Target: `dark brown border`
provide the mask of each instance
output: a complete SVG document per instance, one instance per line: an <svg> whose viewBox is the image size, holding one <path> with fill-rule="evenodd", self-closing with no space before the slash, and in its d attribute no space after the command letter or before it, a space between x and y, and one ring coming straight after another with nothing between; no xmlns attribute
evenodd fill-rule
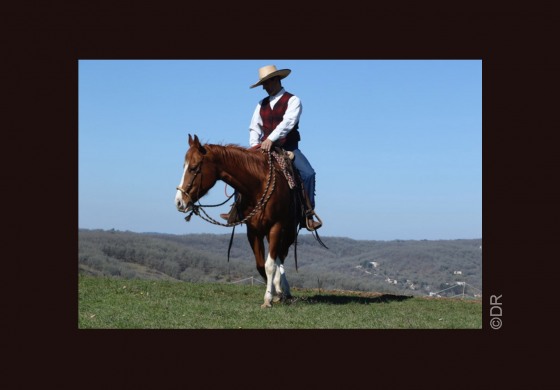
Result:
<svg viewBox="0 0 560 390"><path fill-rule="evenodd" d="M307 383L349 387L362 384L427 385L446 383L450 373L460 373L455 385L502 385L499 376L491 376L500 361L503 375L509 375L522 365L517 361L506 363L511 344L520 343L526 351L532 346L521 338L546 307L542 288L556 280L545 268L547 252L554 253L555 232L538 230L559 199L558 190L539 192L558 172L558 150L545 148L554 141L540 136L548 127L547 121L559 108L542 94L558 73L558 63L549 58L549 34L556 28L546 13L467 8L458 10L441 7L353 5L311 6L282 4L266 9L260 4L241 9L237 2L210 8L189 4L167 8L130 4L125 8L112 5L32 6L7 13L4 30L13 40L7 45L10 111L5 127L8 133L6 167L20 167L7 207L16 222L12 262L17 265L9 296L17 324L7 336L16 340L13 369L27 367L27 375L19 378L21 384L39 378L42 383L79 383L80 387L129 387L151 383L161 388L192 384L196 379L208 384L263 385L274 382L290 386ZM483 248L484 330L478 331L77 331L76 255L77 251L77 144L78 59L192 59L268 58L298 59L483 59ZM490 294L503 295L503 328L496 332L488 327ZM538 387L540 377L532 378L531 387Z"/></svg>

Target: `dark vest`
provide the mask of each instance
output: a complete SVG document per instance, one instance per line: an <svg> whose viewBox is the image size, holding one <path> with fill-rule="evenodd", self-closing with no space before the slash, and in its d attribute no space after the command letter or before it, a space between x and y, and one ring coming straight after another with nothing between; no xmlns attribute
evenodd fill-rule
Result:
<svg viewBox="0 0 560 390"><path fill-rule="evenodd" d="M272 110L269 103L269 97L264 98L261 104L260 113L263 123L262 129L264 134L262 141L266 140L270 134L278 125L282 121L288 105L288 101L293 95L287 92L286 91L275 105ZM299 126L299 121L287 135L285 138L281 138L276 141L275 144L282 147L287 150L293 150L298 148L298 142L300 139L300 134L298 130Z"/></svg>

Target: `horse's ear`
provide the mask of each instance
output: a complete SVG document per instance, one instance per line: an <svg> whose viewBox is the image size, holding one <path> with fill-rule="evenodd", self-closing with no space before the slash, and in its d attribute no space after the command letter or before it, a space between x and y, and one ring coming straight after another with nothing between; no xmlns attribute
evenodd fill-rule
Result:
<svg viewBox="0 0 560 390"><path fill-rule="evenodd" d="M201 144L197 135L194 135L194 139L192 138L190 134L189 135L189 145L190 147L194 147L199 150L202 154L206 154L206 150Z"/></svg>
<svg viewBox="0 0 560 390"><path fill-rule="evenodd" d="M193 146L193 143L197 148L200 147L200 142L197 136L198 135L194 135L194 140L191 135L190 133L189 135L188 142L191 147Z"/></svg>

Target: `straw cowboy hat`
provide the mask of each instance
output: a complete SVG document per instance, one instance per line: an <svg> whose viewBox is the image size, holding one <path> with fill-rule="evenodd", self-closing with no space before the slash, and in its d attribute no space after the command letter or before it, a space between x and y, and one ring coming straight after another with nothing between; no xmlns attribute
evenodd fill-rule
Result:
<svg viewBox="0 0 560 390"><path fill-rule="evenodd" d="M272 65L266 65L268 66L261 67L258 72L259 74L259 81L251 86L249 87L252 88L257 87L267 80L273 77L278 76L282 79L286 77L291 73L291 69L285 69L277 70L276 66Z"/></svg>

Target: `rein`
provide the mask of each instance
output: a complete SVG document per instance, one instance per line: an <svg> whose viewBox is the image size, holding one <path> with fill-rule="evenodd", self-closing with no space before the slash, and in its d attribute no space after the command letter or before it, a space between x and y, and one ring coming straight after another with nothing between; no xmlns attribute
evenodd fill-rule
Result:
<svg viewBox="0 0 560 390"><path fill-rule="evenodd" d="M275 190L276 179L272 162L272 153L268 150L268 156L269 172L266 185L266 189L255 207L247 216L240 221L231 223L222 223L210 217L203 207L217 207L222 205L229 201L234 195L229 196L224 202L216 205L201 205L199 200L197 205L194 204L191 197L188 193L193 184L196 177L201 172L202 161L199 167L185 191L177 186L177 190L178 190L189 198L193 204L193 207L191 211L184 219L188 222L191 218L193 213L208 222L217 225L227 227L234 227L243 224L255 215L259 211L263 209ZM271 185L271 179L272 181L272 189L270 189Z"/></svg>

